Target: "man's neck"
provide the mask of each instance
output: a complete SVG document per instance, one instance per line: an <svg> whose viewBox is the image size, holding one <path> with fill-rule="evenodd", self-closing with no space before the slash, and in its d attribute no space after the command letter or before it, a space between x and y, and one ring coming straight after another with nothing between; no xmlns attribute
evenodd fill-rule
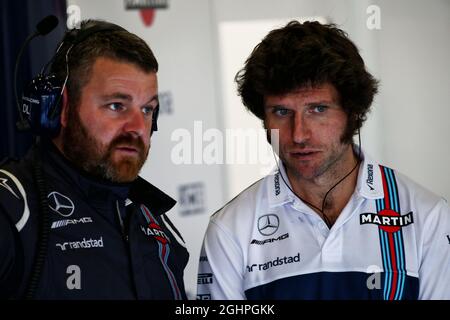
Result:
<svg viewBox="0 0 450 320"><path fill-rule="evenodd" d="M312 179L305 179L297 177L288 174L289 180L295 193L302 199L312 205L310 207L320 215L331 227L334 223L350 199L355 189L357 182L359 161L353 152L353 149L350 145L349 151L345 153L343 157L338 161L323 174ZM322 217L326 214L326 218ZM338 182L345 177L341 182Z"/></svg>

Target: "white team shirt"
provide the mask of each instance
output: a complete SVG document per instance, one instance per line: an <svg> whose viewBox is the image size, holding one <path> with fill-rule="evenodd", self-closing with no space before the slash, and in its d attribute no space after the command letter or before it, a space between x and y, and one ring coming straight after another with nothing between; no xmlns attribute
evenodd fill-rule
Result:
<svg viewBox="0 0 450 320"><path fill-rule="evenodd" d="M398 172L381 166L365 154L359 169L357 185L351 198L330 230L320 217L289 190L277 170L250 186L212 216L205 235L199 264L198 287L197 299L382 299L386 300L407 299L450 299L450 209L446 201L420 186ZM289 183L284 168L279 168L285 180Z"/></svg>

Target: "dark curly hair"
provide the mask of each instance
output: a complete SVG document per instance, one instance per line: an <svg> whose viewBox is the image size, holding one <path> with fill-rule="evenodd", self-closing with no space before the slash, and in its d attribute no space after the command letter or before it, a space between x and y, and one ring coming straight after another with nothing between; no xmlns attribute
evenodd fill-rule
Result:
<svg viewBox="0 0 450 320"><path fill-rule="evenodd" d="M377 92L378 82L367 70L355 44L349 39L346 33L332 24L324 25L317 22L305 22L291 21L283 28L272 30L255 48L247 60L244 67L236 75L235 80L238 85L238 92L242 99L243 104L255 115L263 121L265 117L264 106L264 97L268 95L282 95L302 87L312 87L327 83L332 83L339 93L341 105L348 116L348 123L342 141L350 143L354 134L359 130L365 120L374 96Z"/></svg>
<svg viewBox="0 0 450 320"><path fill-rule="evenodd" d="M62 83L67 75L66 64L66 53L71 47L68 57L69 77L66 86L71 106L77 106L81 96L81 90L90 78L92 67L98 57L105 57L124 62L132 63L145 72L158 72L158 63L153 53L149 47L142 39L135 35L116 25L100 20L83 20L80 25L80 29L75 29L67 31L59 46L61 47L52 62L51 68L51 72L55 74L58 80ZM76 42L82 38L87 29L94 28L113 28L111 30L93 33L86 37L82 41ZM74 42L77 44L72 47Z"/></svg>

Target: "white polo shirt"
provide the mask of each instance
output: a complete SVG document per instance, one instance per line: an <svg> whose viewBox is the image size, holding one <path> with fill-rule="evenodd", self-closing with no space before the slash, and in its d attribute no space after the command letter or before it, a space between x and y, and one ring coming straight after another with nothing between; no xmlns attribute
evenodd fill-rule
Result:
<svg viewBox="0 0 450 320"><path fill-rule="evenodd" d="M386 167L381 166L363 154L364 161L360 165L356 190L330 230L316 213L293 194L285 184L277 170L249 187L212 216L205 236L199 266L197 299L382 299L386 300L409 299L450 299L450 209L446 201L420 186L401 174ZM285 180L289 183L284 169L280 168Z"/></svg>

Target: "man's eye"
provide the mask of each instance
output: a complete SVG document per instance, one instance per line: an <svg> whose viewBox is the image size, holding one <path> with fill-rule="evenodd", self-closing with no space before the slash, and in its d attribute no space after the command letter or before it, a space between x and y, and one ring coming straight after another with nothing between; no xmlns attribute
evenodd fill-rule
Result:
<svg viewBox="0 0 450 320"><path fill-rule="evenodd" d="M319 106L315 106L313 109L314 112L321 113L325 112L328 108L327 106L323 105L317 105Z"/></svg>
<svg viewBox="0 0 450 320"><path fill-rule="evenodd" d="M146 106L148 107L143 107L142 110L143 114L146 115L151 115L154 109L154 107L150 106Z"/></svg>
<svg viewBox="0 0 450 320"><path fill-rule="evenodd" d="M287 116L289 114L289 110L285 108L277 108L273 110L274 114L278 115L279 116Z"/></svg>
<svg viewBox="0 0 450 320"><path fill-rule="evenodd" d="M110 110L118 112L118 111L122 111L124 108L124 106L120 103L112 103L108 105L108 107Z"/></svg>

